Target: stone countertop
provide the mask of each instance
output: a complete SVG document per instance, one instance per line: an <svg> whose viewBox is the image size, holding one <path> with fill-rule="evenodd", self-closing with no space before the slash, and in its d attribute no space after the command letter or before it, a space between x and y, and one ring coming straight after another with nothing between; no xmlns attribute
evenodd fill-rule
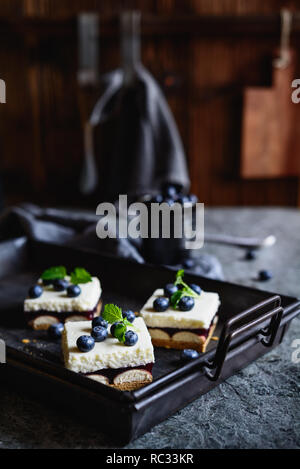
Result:
<svg viewBox="0 0 300 469"><path fill-rule="evenodd" d="M295 341L300 339L300 317L293 321L282 344L205 395L196 400L138 439L129 444L125 448L161 448L300 448L300 365L293 358L296 354ZM273 247L259 251L256 259L252 261L244 261L244 251L238 248L230 247L214 244L206 244L203 251L216 255L222 263L226 280L237 283L297 297L300 297L300 211L296 209L268 208L211 208L205 210L205 228L207 232L221 232L238 235L256 236L274 234L277 238L277 242ZM78 423L71 417L31 400L1 386L0 393L1 410L0 427L0 448L111 448L109 441L97 431ZM268 282L257 282L257 272L261 269L270 269L275 276Z"/></svg>

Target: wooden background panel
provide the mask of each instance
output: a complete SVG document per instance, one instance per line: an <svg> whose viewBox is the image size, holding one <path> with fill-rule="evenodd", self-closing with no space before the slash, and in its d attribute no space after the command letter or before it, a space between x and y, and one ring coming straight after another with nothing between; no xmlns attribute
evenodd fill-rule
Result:
<svg viewBox="0 0 300 469"><path fill-rule="evenodd" d="M231 14L236 15L261 13L266 14L279 9L283 6L292 6L298 1L270 0L272 1L250 0L208 0L210 1L202 0L188 0L194 12L200 14L211 14L220 15Z"/></svg>
<svg viewBox="0 0 300 469"><path fill-rule="evenodd" d="M192 56L190 62L191 73L190 84L190 117L189 121L190 135L190 160L192 183L192 187L199 195L201 200L213 205L273 204L278 203L296 205L298 186L297 178L277 181L246 181L240 179L240 163L242 100L242 92L245 86L271 86L270 64L271 60L270 51L274 45L273 41L267 40L261 45L258 41L238 40L205 40L194 37L191 42ZM208 50L210 61L207 60ZM278 192L275 187L281 187ZM192 66L196 63L197 67Z"/></svg>
<svg viewBox="0 0 300 469"><path fill-rule="evenodd" d="M192 188L204 203L214 205L240 204L269 205L275 204L294 205L300 203L299 182L297 178L255 181L242 180L239 175L242 93L244 86L270 86L270 65L271 52L278 43L278 37L202 37L195 34L181 33L177 36L151 35L143 36L142 61L158 80L165 93L178 125L186 151L192 179ZM83 199L78 190L78 182L82 164L83 147L81 123L83 113L82 102L98 98L99 90L92 92L90 97L79 89L76 79L77 45L75 36L57 37L45 37L39 41L34 34L29 34L24 41L9 37L7 44L0 44L0 74L6 81L8 98L6 106L0 106L0 170L5 181L8 204L25 198L48 204L96 204L99 196ZM0 17L19 16L49 18L61 18L72 17L81 11L94 10L103 15L114 14L125 8L138 8L145 14L178 16L185 15L237 15L278 13L282 6L297 7L297 1L265 0L123 0L0 0ZM100 37L100 62L101 74L120 65L119 36Z"/></svg>

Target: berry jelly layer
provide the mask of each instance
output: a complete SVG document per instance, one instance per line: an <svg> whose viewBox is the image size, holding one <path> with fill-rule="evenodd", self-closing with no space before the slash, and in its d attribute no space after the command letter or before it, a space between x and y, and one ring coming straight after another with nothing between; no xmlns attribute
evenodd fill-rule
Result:
<svg viewBox="0 0 300 469"><path fill-rule="evenodd" d="M30 311L24 311L24 316L26 321L29 322L37 318L38 317L47 315L48 316L52 316L56 318L62 322L64 322L68 317L76 315L86 317L87 320L92 320L99 307L100 299L99 300L96 305L92 310L86 311L77 311L59 312L46 310Z"/></svg>
<svg viewBox="0 0 300 469"><path fill-rule="evenodd" d="M147 371L152 374L153 364L154 363L149 363L145 365L141 365L133 367L115 368L117 369L109 368L101 369L91 373L81 373L88 376L95 375L100 375L104 376L108 379L110 383L113 383L114 378L118 375L124 372L134 370L142 370Z"/></svg>

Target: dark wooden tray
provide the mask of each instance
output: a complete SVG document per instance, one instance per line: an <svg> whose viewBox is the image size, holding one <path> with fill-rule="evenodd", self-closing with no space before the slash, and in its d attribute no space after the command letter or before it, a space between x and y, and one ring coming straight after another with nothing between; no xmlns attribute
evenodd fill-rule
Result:
<svg viewBox="0 0 300 469"><path fill-rule="evenodd" d="M207 352L198 359L184 366L179 360L180 351L155 348L156 362L153 371L154 381L142 389L132 392L122 392L108 387L83 376L65 369L61 360L60 344L49 340L45 331L31 331L24 323L22 309L27 290L44 268L54 265L63 264L69 269L80 264L102 280L104 302L112 302L137 311L154 289L171 281L175 275L170 269L141 264L88 251L29 241L25 238L17 238L0 244L0 337L6 342L7 364L0 364L0 379L9 383L21 392L28 392L50 404L61 407L63 412L69 409L76 418L83 418L98 426L103 433L111 434L116 441L123 444L137 437L225 379L281 342L290 322L300 311L300 302L294 298L275 295L271 293L192 275L186 275L187 282L199 283L204 290L217 291L221 298L218 327L215 334L220 338L218 342L212 341ZM29 339L29 343L23 343L22 339Z"/></svg>

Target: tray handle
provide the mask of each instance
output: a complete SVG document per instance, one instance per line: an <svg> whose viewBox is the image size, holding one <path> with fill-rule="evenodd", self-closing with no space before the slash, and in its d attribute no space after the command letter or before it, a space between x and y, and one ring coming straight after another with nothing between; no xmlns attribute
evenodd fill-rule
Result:
<svg viewBox="0 0 300 469"><path fill-rule="evenodd" d="M283 309L281 306L281 300L280 296L276 295L246 310L235 316L226 322L222 330L216 353L214 359L204 363L203 369L207 378L212 381L216 381L219 377L222 371L223 365L232 340L236 338L243 333L250 330L256 326L270 319L270 322L268 326L258 331L257 335L262 335L261 342L264 346L268 347L272 346L276 337L281 321L283 313ZM261 310L267 307L268 305L272 305L272 309L257 317L234 329L235 324L256 312L259 314Z"/></svg>

